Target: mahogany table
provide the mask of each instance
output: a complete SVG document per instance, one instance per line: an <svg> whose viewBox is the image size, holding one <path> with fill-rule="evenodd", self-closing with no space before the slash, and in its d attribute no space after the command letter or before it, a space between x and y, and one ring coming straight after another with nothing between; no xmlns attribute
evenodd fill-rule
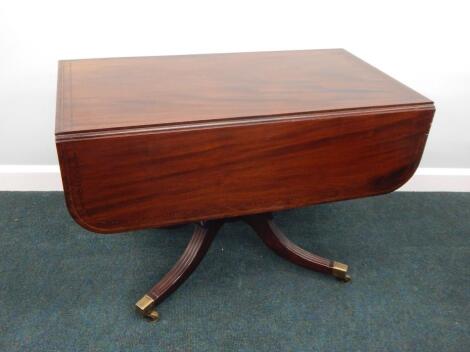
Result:
<svg viewBox="0 0 470 352"><path fill-rule="evenodd" d="M217 232L225 221L245 220L269 247L286 259L313 270L330 274L344 281L349 279L347 265L309 253L290 242L272 221L271 212L321 203L382 194L396 190L413 175L420 161L435 109L431 101L342 49L322 50L126 58L96 59L61 61L59 65L56 128L56 142L67 206L72 217L84 228L99 233L109 233L195 222L194 234L179 261L135 306L145 316L155 320L159 315L154 308L186 279L204 256Z"/></svg>

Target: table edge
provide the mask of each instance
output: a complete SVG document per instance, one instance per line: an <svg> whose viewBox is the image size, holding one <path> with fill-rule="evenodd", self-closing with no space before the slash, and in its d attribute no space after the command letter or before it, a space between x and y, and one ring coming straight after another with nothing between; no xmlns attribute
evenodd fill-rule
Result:
<svg viewBox="0 0 470 352"><path fill-rule="evenodd" d="M435 107L433 101L419 103L387 106L371 107L348 109L322 111L263 116L241 117L229 119L223 119L207 121L195 121L188 123L175 123L148 125L119 127L104 129L64 132L57 132L58 119L57 118L55 137L57 143L71 141L100 138L117 137L123 137L131 135L166 133L177 131L181 131L232 126L251 125L263 123L290 121L299 121L309 119L329 119L343 117L351 117L392 112L401 112L421 110L428 110L435 111Z"/></svg>

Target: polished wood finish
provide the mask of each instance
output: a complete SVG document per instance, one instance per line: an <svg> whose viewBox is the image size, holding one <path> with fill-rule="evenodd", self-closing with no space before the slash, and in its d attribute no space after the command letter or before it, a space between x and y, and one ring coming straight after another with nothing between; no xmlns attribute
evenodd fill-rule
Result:
<svg viewBox="0 0 470 352"><path fill-rule="evenodd" d="M77 60L61 61L59 71L58 111L56 129L57 134L77 133L148 126L156 126L219 121L251 117L288 115L313 112L376 107L432 103L427 99L342 49L325 50L317 50L175 56Z"/></svg>
<svg viewBox="0 0 470 352"><path fill-rule="evenodd" d="M209 221L196 224L193 235L183 254L173 268L152 288L148 291L144 297L148 298L147 304L143 307L139 306L140 300L137 304L137 310L146 317L148 317L152 320L158 319L159 315L155 308L187 279L201 261L208 249L218 231L225 222L239 221L243 221L250 225L252 228L269 248L273 249L277 254L293 263L315 271L333 275L342 281L347 282L351 279L346 275L347 269L347 265L343 275L339 275L334 271L336 262L311 253L299 247L290 241L274 223L271 214L267 213L238 218Z"/></svg>
<svg viewBox="0 0 470 352"><path fill-rule="evenodd" d="M57 143L68 208L77 222L91 231L107 233L196 221L223 218L299 207L324 202L361 197L391 192L407 181L418 166L432 118L431 110L410 109L405 112L361 113L361 115L330 118L311 118L231 126L148 133L74 140Z"/></svg>
<svg viewBox="0 0 470 352"><path fill-rule="evenodd" d="M150 297L154 300L154 305L158 305L183 283L190 275L198 265L206 253L223 222L215 220L217 221L202 222L196 225L192 236L184 252L175 265L147 294Z"/></svg>
<svg viewBox="0 0 470 352"><path fill-rule="evenodd" d="M260 215L248 216L243 219L256 231L265 244L280 256L296 264L318 272L331 274L333 270L334 261L327 259L311 253L301 248L289 240L280 229L276 226L271 217L270 214L262 214Z"/></svg>
<svg viewBox="0 0 470 352"><path fill-rule="evenodd" d="M68 209L78 223L94 232L109 233L275 211L325 202L382 194L395 190L410 178L419 164L434 113L432 102L343 50L257 53L66 61L60 64L56 136L58 153Z"/></svg>
<svg viewBox="0 0 470 352"><path fill-rule="evenodd" d="M391 192L406 182L414 174L422 155L434 113L434 106L431 101L343 50L327 50L82 60L62 61L59 66L56 130L56 142L67 206L71 214L78 223L91 231L109 233L192 222L197 223L193 236L179 261L136 305L139 312L152 319L158 319L158 313L153 309L187 279L206 253L214 237L224 222L238 220L246 221L268 246L281 256L297 264L348 281L347 265L309 253L288 240L272 221L270 212L320 203L375 195Z"/></svg>

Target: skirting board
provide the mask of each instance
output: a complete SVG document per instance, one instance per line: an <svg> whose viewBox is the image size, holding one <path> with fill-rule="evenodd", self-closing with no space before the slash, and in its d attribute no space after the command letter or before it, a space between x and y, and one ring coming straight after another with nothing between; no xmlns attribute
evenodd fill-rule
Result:
<svg viewBox="0 0 470 352"><path fill-rule="evenodd" d="M0 191L62 191L62 186L59 167L58 165L0 165ZM397 191L437 192L437 191L450 192L470 192L470 168L419 168L414 176L403 186Z"/></svg>

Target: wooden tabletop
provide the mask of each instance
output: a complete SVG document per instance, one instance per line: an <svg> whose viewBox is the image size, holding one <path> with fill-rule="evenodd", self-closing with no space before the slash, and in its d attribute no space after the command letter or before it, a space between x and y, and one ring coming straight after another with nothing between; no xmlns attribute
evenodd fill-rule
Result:
<svg viewBox="0 0 470 352"><path fill-rule="evenodd" d="M61 61L59 66L56 135L72 133L129 129L146 126L161 126L191 123L205 123L230 119L288 115L362 108L423 104L430 103L428 99L342 49L291 51L198 55L96 59Z"/></svg>

